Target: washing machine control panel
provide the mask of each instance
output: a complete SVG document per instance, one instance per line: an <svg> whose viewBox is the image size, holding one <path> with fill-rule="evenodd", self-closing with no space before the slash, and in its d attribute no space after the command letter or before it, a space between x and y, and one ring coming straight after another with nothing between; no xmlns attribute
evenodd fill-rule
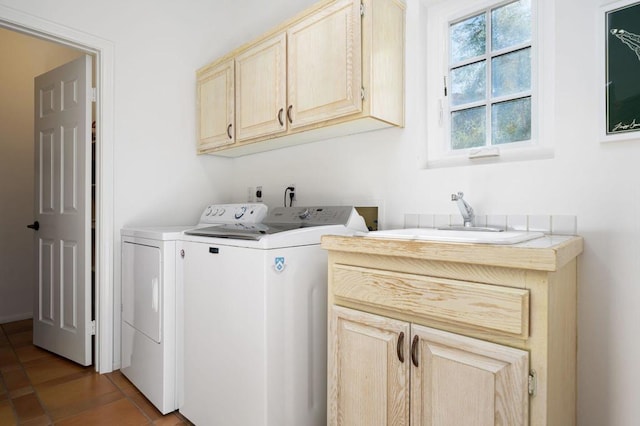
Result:
<svg viewBox="0 0 640 426"><path fill-rule="evenodd" d="M200 218L200 224L218 224L241 223L251 224L256 223L261 223L267 214L268 209L265 204L257 203L251 204L213 204L206 207L203 212Z"/></svg>

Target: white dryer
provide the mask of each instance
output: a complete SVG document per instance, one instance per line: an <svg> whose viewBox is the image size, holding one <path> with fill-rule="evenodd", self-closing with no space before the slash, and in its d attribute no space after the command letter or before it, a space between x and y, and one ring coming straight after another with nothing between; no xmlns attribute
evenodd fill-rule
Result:
<svg viewBox="0 0 640 426"><path fill-rule="evenodd" d="M122 241L122 303L121 340L121 372L164 414L175 410L180 406L182 382L182 311L183 303L182 274L180 258L183 230L193 229L193 225L188 226L124 228L121 231ZM202 214L198 227L210 227L224 224L253 223L261 221L266 216L267 208L264 204L209 205Z"/></svg>
<svg viewBox="0 0 640 426"><path fill-rule="evenodd" d="M238 224L185 231L183 267L185 292L185 324L184 401L179 411L196 425L255 426L326 426L327 253L320 246L321 236L327 234L350 234L367 229L363 220L352 207L289 207L272 209L262 223L250 225Z"/></svg>

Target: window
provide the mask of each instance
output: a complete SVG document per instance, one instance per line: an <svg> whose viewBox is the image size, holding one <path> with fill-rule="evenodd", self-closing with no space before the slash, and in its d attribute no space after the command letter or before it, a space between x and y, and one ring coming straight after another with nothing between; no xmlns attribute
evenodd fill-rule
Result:
<svg viewBox="0 0 640 426"><path fill-rule="evenodd" d="M473 148L531 140L531 9L529 0L520 0L487 10L481 13L450 24L449 29L449 43L448 92L449 100L450 142L452 150Z"/></svg>
<svg viewBox="0 0 640 426"><path fill-rule="evenodd" d="M536 108L540 103L538 73L540 36L536 26L536 6L546 0L475 1L455 0L446 4L435 2L428 9L427 81L428 103L427 110L428 162L468 163L472 160L493 158L493 161L527 158L533 149L540 151L540 118ZM543 158L550 158L549 150L545 148ZM444 52L440 59L431 52Z"/></svg>

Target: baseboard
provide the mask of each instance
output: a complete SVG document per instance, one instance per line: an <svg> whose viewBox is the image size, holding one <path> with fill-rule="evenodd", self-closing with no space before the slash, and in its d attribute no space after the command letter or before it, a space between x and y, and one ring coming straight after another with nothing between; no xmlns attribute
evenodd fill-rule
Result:
<svg viewBox="0 0 640 426"><path fill-rule="evenodd" d="M6 316L0 316L0 324L23 320L32 318L33 316L32 312L28 312L26 313L18 314Z"/></svg>

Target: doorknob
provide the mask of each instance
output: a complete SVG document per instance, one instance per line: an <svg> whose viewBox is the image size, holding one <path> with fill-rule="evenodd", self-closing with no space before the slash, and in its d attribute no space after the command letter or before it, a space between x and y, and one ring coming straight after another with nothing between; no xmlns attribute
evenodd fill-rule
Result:
<svg viewBox="0 0 640 426"><path fill-rule="evenodd" d="M33 224L27 225L27 228L33 229L37 231L40 227L40 225L38 221L35 221Z"/></svg>

